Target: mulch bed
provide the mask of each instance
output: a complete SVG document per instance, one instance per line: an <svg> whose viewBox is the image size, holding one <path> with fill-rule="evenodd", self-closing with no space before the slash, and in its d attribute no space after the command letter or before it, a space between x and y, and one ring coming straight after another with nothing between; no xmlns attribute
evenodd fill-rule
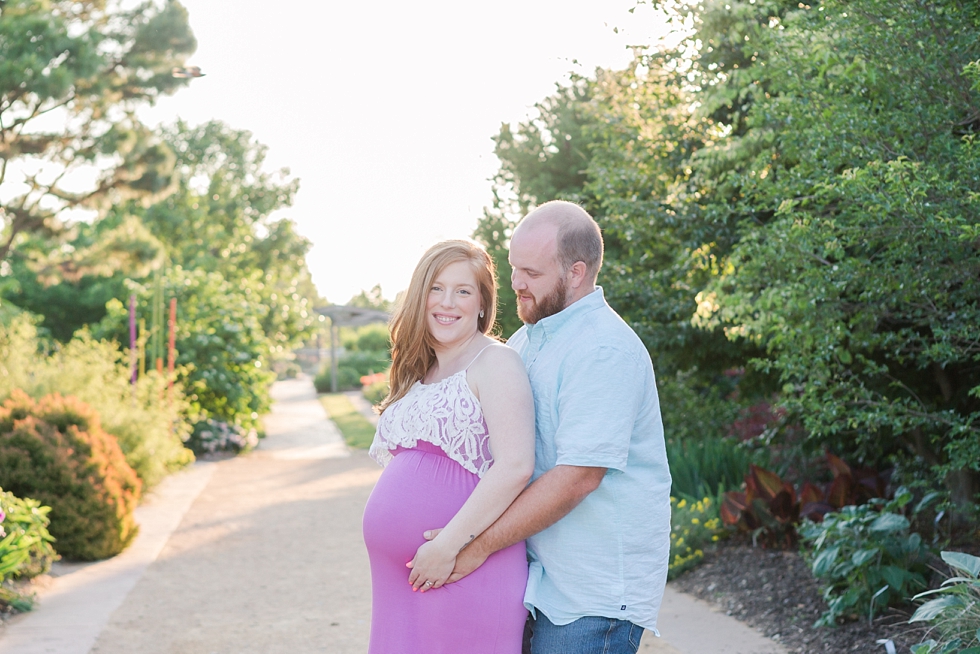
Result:
<svg viewBox="0 0 980 654"><path fill-rule="evenodd" d="M803 654L856 652L867 653L886 652L885 647L875 641L882 639L892 639L899 654L910 653L910 647L923 641L925 628L906 623L915 608L890 609L869 625L867 619L843 624L833 628L816 628L812 625L826 609L819 587L800 556L794 552L760 549L738 539L720 543L705 554L704 563L671 582L676 589L710 602L724 611L786 647L789 652Z"/></svg>

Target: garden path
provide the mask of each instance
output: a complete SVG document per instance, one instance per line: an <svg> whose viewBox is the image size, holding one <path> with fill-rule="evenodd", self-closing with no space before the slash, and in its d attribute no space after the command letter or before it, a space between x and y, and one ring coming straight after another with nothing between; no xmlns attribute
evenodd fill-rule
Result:
<svg viewBox="0 0 980 654"><path fill-rule="evenodd" d="M245 456L197 464L165 481L139 508L140 535L127 551L111 560L89 564L57 564L34 612L14 617L0 633L0 654L142 654L279 653L361 653L366 650L370 616L369 570L360 531L360 512L381 470L361 451L349 451L321 408L308 378L277 383L273 389L275 404L266 424L268 435L255 452ZM660 620L663 639L645 636L639 652L646 654L783 654L783 649L742 624L668 587Z"/></svg>

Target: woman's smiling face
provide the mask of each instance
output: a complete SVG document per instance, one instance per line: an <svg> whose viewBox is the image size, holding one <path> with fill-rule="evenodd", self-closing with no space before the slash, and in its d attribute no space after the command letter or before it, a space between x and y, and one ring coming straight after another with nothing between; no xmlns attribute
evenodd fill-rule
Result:
<svg viewBox="0 0 980 654"><path fill-rule="evenodd" d="M428 292L426 308L426 320L429 331L439 344L450 345L461 342L474 335L478 328L478 320L481 309L481 299L477 280L471 264L465 260L449 264L437 274Z"/></svg>

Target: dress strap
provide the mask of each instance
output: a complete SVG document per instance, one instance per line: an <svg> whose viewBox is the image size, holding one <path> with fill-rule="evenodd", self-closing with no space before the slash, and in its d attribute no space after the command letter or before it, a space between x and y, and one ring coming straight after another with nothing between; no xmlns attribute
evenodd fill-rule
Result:
<svg viewBox="0 0 980 654"><path fill-rule="evenodd" d="M464 371L468 370L473 364L482 354L486 350L494 345L496 343L490 343L480 350L463 370Z"/></svg>

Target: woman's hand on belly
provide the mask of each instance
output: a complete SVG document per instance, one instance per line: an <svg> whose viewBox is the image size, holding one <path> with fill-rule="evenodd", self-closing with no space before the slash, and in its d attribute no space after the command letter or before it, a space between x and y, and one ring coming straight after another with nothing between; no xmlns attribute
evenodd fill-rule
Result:
<svg viewBox="0 0 980 654"><path fill-rule="evenodd" d="M422 592L441 587L447 580L452 573L455 566L457 552L437 540L424 543L419 547L413 560L405 565L412 570L409 575L409 582L413 587L413 591L421 589Z"/></svg>

